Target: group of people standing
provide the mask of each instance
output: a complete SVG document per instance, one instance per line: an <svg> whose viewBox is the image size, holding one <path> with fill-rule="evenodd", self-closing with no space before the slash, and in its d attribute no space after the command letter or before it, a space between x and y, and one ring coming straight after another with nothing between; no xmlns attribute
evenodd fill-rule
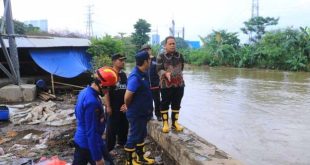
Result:
<svg viewBox="0 0 310 165"><path fill-rule="evenodd" d="M75 110L77 121L77 129L74 137L75 149L73 165L92 164L101 165L105 163L113 165L113 158L111 153L116 145L123 146L126 153L126 165L155 164L155 159L145 156L144 141L147 135L147 123L153 116L153 110L158 121L163 121L162 133L168 133L170 129L168 121L169 117L168 113L171 106L171 129L180 132L184 128L178 124L180 106L184 91L184 81L182 72L184 67L184 60L182 55L176 51L176 42L174 37L170 36L165 39L165 50L156 57L152 56L152 51L150 45L143 45L141 49L135 54L136 65L127 78L123 70L124 69L126 57L121 54L114 54L112 57L112 68L103 67L97 70L94 77L94 82L89 86L82 90L79 94ZM105 112L99 96L104 96ZM106 127L106 136L104 141L102 137Z"/></svg>

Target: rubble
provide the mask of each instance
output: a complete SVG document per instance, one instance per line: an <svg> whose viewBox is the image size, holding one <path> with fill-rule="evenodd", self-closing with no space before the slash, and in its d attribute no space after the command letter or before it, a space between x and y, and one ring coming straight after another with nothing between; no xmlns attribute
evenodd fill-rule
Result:
<svg viewBox="0 0 310 165"><path fill-rule="evenodd" d="M10 109L10 122L6 122L0 121L0 142L1 146L0 151L0 164L10 164L17 165L24 164L31 165L38 162L42 157L46 157L50 158L54 156L58 156L60 160L64 160L68 163L72 163L74 150L73 137L75 130L74 106L71 101L71 98L61 102L57 101L50 101L46 102L38 101L25 104L13 105L7 105ZM174 161L170 159L158 145L148 136L146 146L149 154L156 158L156 164L166 164L173 165ZM114 157L115 164L125 164L125 156L124 147L119 146L114 149L118 154Z"/></svg>
<svg viewBox="0 0 310 165"><path fill-rule="evenodd" d="M3 149L0 147L0 156L4 155L5 154Z"/></svg>
<svg viewBox="0 0 310 165"><path fill-rule="evenodd" d="M47 125L56 126L61 126L70 124L74 123L75 118L74 113L74 109L60 109L56 108L56 103L52 101L47 101L49 102L42 102L38 104L40 105L34 105L28 108L29 109L20 108L16 108L12 110L10 110L10 121L14 124L39 124L39 123Z"/></svg>

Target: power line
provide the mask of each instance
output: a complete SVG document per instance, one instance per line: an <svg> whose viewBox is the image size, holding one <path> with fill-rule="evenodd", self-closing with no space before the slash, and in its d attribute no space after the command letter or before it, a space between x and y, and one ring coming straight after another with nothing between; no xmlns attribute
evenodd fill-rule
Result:
<svg viewBox="0 0 310 165"><path fill-rule="evenodd" d="M93 36L93 31L92 22L93 24L92 15L93 14L92 9L93 5L89 5L87 6L87 10L86 25L86 34L89 38Z"/></svg>
<svg viewBox="0 0 310 165"><path fill-rule="evenodd" d="M259 0L252 0L252 9L251 18L254 18L259 16ZM249 40L250 42L253 41L254 36L253 35L251 31L249 34Z"/></svg>
<svg viewBox="0 0 310 165"><path fill-rule="evenodd" d="M259 0L252 0L252 19L254 17L258 17L259 15Z"/></svg>

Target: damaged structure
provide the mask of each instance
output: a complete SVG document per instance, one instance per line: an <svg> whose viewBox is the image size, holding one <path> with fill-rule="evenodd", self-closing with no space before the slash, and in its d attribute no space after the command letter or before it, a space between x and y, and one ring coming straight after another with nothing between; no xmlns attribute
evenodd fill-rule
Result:
<svg viewBox="0 0 310 165"><path fill-rule="evenodd" d="M89 83L92 69L91 64L91 57L87 52L90 42L88 39L78 38L45 37L44 37L16 37L16 43L19 54L20 73L21 77L20 79L21 83L19 86L15 85L7 85L12 83L5 73L6 72L0 72L0 101L5 102L14 102L31 101L36 92L28 92L27 97L20 96L25 94L19 92L21 88L24 91L34 91L33 87L36 81L41 79L45 81L48 85L52 86L57 83L72 84L79 86ZM10 68L9 63L5 56L3 50L0 54L0 62L3 67ZM4 39L4 44L8 49L8 39ZM13 95L8 95L4 93L13 93ZM30 83L33 86L29 86Z"/></svg>

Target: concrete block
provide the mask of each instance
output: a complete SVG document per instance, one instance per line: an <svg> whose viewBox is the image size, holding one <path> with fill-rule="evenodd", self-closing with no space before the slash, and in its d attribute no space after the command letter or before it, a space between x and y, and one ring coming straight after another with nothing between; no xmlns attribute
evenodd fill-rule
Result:
<svg viewBox="0 0 310 165"><path fill-rule="evenodd" d="M244 165L239 161L234 159L225 152L220 150L214 145L208 142L197 135L193 132L185 128L183 132L179 133L172 131L168 133L161 133L161 123L154 120L148 123L148 133L170 156L172 158L180 165Z"/></svg>
<svg viewBox="0 0 310 165"><path fill-rule="evenodd" d="M19 86L17 85L11 85L13 84L5 86L1 88L0 89L0 103L9 103L24 102L28 102L33 101L36 97L36 86L31 84L23 84Z"/></svg>

